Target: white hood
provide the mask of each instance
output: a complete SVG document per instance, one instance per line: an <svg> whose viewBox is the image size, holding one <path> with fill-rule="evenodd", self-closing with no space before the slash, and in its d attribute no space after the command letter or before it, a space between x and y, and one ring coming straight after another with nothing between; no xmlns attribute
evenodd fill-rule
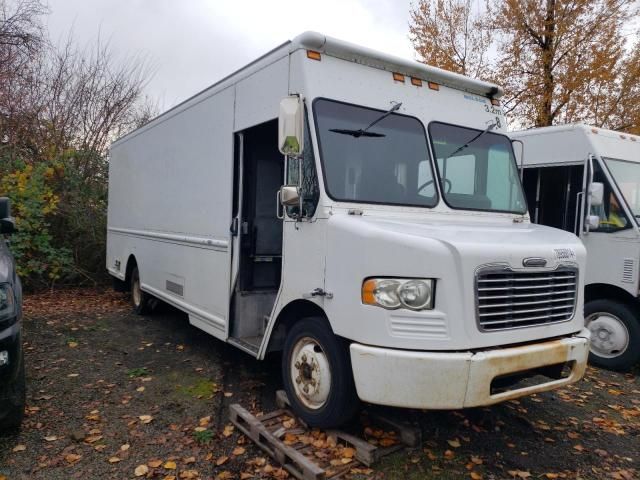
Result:
<svg viewBox="0 0 640 480"><path fill-rule="evenodd" d="M582 329L582 295L586 252L580 240L571 233L530 223L487 222L462 218L454 221L437 221L416 217L388 217L333 215L328 222L326 281L325 289L335 295L326 305L330 315L351 315L352 320L336 322L338 334L363 343L415 349L455 350L517 343L571 333ZM509 265L514 270L552 270L568 262L579 268L579 297L572 321L507 331L480 332L476 322L475 277L478 267L497 264ZM360 304L360 290L363 279L376 276L387 277L432 278L436 280L435 307L433 311L414 312L406 310L389 310ZM545 267L525 267L523 261L530 258L545 259ZM402 329L415 334L395 335L394 322L417 327ZM434 328L420 328L421 322ZM366 318L361 318L364 310Z"/></svg>

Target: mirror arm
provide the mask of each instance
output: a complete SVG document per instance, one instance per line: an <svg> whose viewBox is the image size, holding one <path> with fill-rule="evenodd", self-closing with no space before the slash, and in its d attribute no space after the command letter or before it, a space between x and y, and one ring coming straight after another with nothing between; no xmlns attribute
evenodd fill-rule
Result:
<svg viewBox="0 0 640 480"><path fill-rule="evenodd" d="M303 158L301 154L297 159L298 161L298 193L299 197L298 201L299 203L298 218L301 221L303 218L303 199L302 195L303 177L302 164Z"/></svg>
<svg viewBox="0 0 640 480"><path fill-rule="evenodd" d="M583 222L583 227L582 229L584 234L589 234L589 224L588 217L590 216L591 206L590 190L593 179L594 168L593 161L593 155L589 153L587 164L587 175L586 190L584 194L584 211L582 216Z"/></svg>

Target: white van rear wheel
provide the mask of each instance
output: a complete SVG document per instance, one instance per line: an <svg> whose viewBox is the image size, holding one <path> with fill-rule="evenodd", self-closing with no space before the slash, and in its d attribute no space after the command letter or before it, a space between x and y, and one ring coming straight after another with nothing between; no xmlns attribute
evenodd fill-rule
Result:
<svg viewBox="0 0 640 480"><path fill-rule="evenodd" d="M131 297L135 313L139 315L144 315L150 313L150 296L141 289L141 282L138 268L137 266L132 269L130 284L131 282Z"/></svg>

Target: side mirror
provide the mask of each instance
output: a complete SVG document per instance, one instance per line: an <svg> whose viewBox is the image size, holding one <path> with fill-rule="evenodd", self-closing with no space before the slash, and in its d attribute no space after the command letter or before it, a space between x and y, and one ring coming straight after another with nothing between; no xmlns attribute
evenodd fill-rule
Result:
<svg viewBox="0 0 640 480"><path fill-rule="evenodd" d="M595 207L603 205L604 193L604 187L603 183L599 182L592 182L589 187L590 205Z"/></svg>
<svg viewBox="0 0 640 480"><path fill-rule="evenodd" d="M302 155L304 143L303 135L304 129L304 107L302 97L294 95L282 99L280 103L278 130L278 141L279 151L284 155L296 157Z"/></svg>
<svg viewBox="0 0 640 480"><path fill-rule="evenodd" d="M2 218L4 219L0 219L0 234L9 234L14 233L15 229L15 224L13 219L11 218Z"/></svg>
<svg viewBox="0 0 640 480"><path fill-rule="evenodd" d="M291 207L298 206L298 219L302 208L302 198L300 192L300 187L296 185L284 185L277 191L277 211L276 216L280 219L284 219L284 209L281 207Z"/></svg>
<svg viewBox="0 0 640 480"><path fill-rule="evenodd" d="M11 217L11 212L10 199L7 197L0 197L0 219L9 218Z"/></svg>
<svg viewBox="0 0 640 480"><path fill-rule="evenodd" d="M595 215L589 215L587 219L588 226L589 230L594 230L599 228L600 219L599 216Z"/></svg>
<svg viewBox="0 0 640 480"><path fill-rule="evenodd" d="M286 206L296 206L299 204L300 196L299 187L292 185L286 185L281 187L280 194L280 201L281 205Z"/></svg>
<svg viewBox="0 0 640 480"><path fill-rule="evenodd" d="M11 216L11 212L10 199L6 197L0 197L0 234L12 234L15 230L15 224L13 219Z"/></svg>

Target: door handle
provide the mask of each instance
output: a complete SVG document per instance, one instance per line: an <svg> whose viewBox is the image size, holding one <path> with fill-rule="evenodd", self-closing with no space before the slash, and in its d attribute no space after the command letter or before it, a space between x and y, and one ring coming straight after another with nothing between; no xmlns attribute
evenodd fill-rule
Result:
<svg viewBox="0 0 640 480"><path fill-rule="evenodd" d="M284 206L282 205L281 198L281 189L278 189L277 193L276 194L276 217L281 220L285 219L284 218Z"/></svg>
<svg viewBox="0 0 640 480"><path fill-rule="evenodd" d="M232 236L234 237L238 235L238 224L239 222L237 217L235 217L232 221L230 228L231 237Z"/></svg>

